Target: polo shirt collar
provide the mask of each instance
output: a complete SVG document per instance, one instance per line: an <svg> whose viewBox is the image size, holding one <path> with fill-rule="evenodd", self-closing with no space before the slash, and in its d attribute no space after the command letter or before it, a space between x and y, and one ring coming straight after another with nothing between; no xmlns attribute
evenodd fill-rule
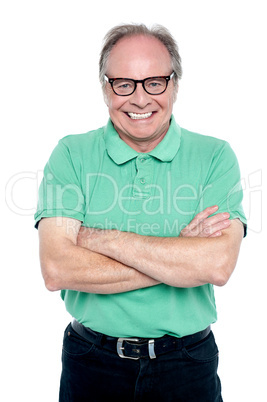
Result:
<svg viewBox="0 0 267 402"><path fill-rule="evenodd" d="M181 130L180 126L176 123L174 116L172 114L171 121L168 131L162 140L149 154L162 161L163 162L171 162L177 153L180 147L181 137Z"/></svg>
<svg viewBox="0 0 267 402"><path fill-rule="evenodd" d="M136 157L140 154L124 142L119 136L113 125L113 124L110 118L107 124L104 129L104 139L106 144L106 148L109 155L115 163L119 165L124 163ZM178 151L180 146L181 136L181 130L179 126L176 122L173 115L172 117L170 126L165 136L161 142L151 151L147 154L152 156L164 162L170 162L174 157Z"/></svg>

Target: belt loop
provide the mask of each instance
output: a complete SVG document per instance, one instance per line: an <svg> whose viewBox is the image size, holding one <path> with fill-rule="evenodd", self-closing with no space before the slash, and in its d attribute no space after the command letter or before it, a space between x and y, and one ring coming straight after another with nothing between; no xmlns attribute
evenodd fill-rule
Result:
<svg viewBox="0 0 267 402"><path fill-rule="evenodd" d="M150 359L155 359L156 357L154 347L154 343L155 345L154 339L150 339L148 342L148 347L149 355Z"/></svg>
<svg viewBox="0 0 267 402"><path fill-rule="evenodd" d="M102 348L105 342L105 335L101 333L97 333L97 335L95 343L96 345Z"/></svg>

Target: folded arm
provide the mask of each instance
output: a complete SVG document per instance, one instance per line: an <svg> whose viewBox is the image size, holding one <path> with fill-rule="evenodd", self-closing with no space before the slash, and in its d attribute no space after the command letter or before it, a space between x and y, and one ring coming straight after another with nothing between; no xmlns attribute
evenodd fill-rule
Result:
<svg viewBox="0 0 267 402"><path fill-rule="evenodd" d="M179 238L159 238L112 230L98 230L87 228L81 228L81 222L70 218L43 218L39 224L40 250L40 259L43 277L47 288L52 291L67 289L93 293L118 293L153 286L162 283L174 286L185 287L198 286L205 283L223 284L233 271L242 237L242 225L238 220L230 225L229 214L219 214L209 217L217 208L212 207L205 210L196 216L192 221L181 233ZM227 268L221 270L221 265Z"/></svg>
<svg viewBox="0 0 267 402"><path fill-rule="evenodd" d="M146 275L151 277L160 282L177 287L194 287L209 283L219 286L226 284L232 273L236 264L243 235L243 224L237 219L229 222L229 214L221 214L208 218L206 217L215 211L215 207L207 209L201 213L184 229L179 237L162 237L144 236L133 233L108 230L82 229L80 235L82 239L78 240L84 247L114 259L132 267ZM209 234L210 227L215 228L214 233Z"/></svg>
<svg viewBox="0 0 267 402"><path fill-rule="evenodd" d="M43 218L39 224L40 258L42 273L47 288L51 291L55 291L65 289L94 293L118 293L156 285L160 282L132 268L110 258L81 247L77 243L77 237L81 226L81 222L77 220L69 218Z"/></svg>

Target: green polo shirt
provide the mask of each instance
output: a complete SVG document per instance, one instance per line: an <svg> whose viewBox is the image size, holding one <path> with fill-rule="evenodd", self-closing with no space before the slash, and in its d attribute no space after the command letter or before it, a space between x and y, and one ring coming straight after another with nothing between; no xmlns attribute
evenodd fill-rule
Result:
<svg viewBox="0 0 267 402"><path fill-rule="evenodd" d="M197 213L209 206L217 204L220 212L229 212L231 219L238 218L246 224L244 213L241 205L242 197L239 168L236 156L227 142L214 138L190 132L180 127L172 116L170 127L162 141L150 153L138 153L121 140L111 121L105 127L84 134L68 136L59 141L44 170L44 177L40 187L38 207L35 215L36 227L40 218L59 216L74 218L81 221L84 226L133 232L146 236L178 236L180 232L193 218ZM160 337L167 334L179 337L200 331L217 320L213 286L209 284L193 288L178 288L161 284L152 287L116 294L95 294L66 290L60 292L68 312L80 322L96 331L118 337Z"/></svg>

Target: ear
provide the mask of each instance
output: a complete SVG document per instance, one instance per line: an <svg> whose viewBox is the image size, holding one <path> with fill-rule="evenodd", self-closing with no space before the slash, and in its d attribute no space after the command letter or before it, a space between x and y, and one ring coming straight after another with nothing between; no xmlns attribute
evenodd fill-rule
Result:
<svg viewBox="0 0 267 402"><path fill-rule="evenodd" d="M109 106L108 96L107 95L105 87L102 91L105 104L108 106Z"/></svg>
<svg viewBox="0 0 267 402"><path fill-rule="evenodd" d="M175 103L177 99L179 87L178 81L177 84L175 86L173 92L174 90L173 95L173 103Z"/></svg>

